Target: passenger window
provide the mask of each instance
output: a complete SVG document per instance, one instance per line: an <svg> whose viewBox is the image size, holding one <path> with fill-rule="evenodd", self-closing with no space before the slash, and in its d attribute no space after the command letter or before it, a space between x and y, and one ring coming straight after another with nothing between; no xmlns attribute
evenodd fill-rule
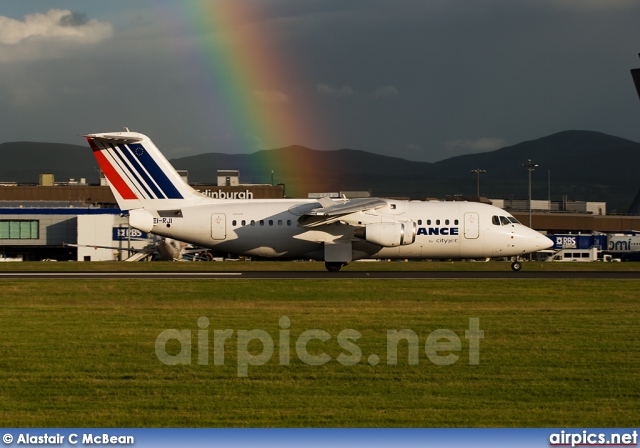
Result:
<svg viewBox="0 0 640 448"><path fill-rule="evenodd" d="M282 226L283 222L282 220L278 220L278 225L281 226Z"/></svg>
<svg viewBox="0 0 640 448"><path fill-rule="evenodd" d="M292 222L291 220L287 220L287 225L290 226L291 226Z"/></svg>
<svg viewBox="0 0 640 448"><path fill-rule="evenodd" d="M259 220L260 226L264 226L264 220L260 220L260 222Z"/></svg>
<svg viewBox="0 0 640 448"><path fill-rule="evenodd" d="M251 226L255 226L255 220L251 220L250 224Z"/></svg>
<svg viewBox="0 0 640 448"><path fill-rule="evenodd" d="M500 218L502 225L508 225L512 223L506 218L507 217L502 216Z"/></svg>
<svg viewBox="0 0 640 448"><path fill-rule="evenodd" d="M236 227L235 226L237 225L237 221L235 220L232 221L232 226Z"/></svg>
<svg viewBox="0 0 640 448"><path fill-rule="evenodd" d="M448 219L446 220L445 221L445 225L449 225L450 221Z"/></svg>
<svg viewBox="0 0 640 448"><path fill-rule="evenodd" d="M269 226L273 226L273 220L269 220Z"/></svg>
<svg viewBox="0 0 640 448"><path fill-rule="evenodd" d="M417 223L419 224L417 225L422 225L422 221L420 218Z"/></svg>
<svg viewBox="0 0 640 448"><path fill-rule="evenodd" d="M242 226L246 226L246 220L242 220L241 224Z"/></svg>
<svg viewBox="0 0 640 448"><path fill-rule="evenodd" d="M436 220L436 225L440 225L440 220L438 220L440 219Z"/></svg>
<svg viewBox="0 0 640 448"><path fill-rule="evenodd" d="M500 220L498 216L494 215L493 217L492 215L492 224L496 225L500 225Z"/></svg>
<svg viewBox="0 0 640 448"><path fill-rule="evenodd" d="M459 224L459 220L457 219L455 220L454 221L454 225L458 225Z"/></svg>
<svg viewBox="0 0 640 448"><path fill-rule="evenodd" d="M431 219L427 220L427 225L431 225L431 220L429 220Z"/></svg>

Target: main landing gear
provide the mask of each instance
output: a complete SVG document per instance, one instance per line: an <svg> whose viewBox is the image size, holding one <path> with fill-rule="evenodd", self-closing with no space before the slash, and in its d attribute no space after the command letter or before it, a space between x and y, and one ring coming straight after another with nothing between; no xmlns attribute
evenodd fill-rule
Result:
<svg viewBox="0 0 640 448"><path fill-rule="evenodd" d="M347 263L339 262L325 262L325 266L328 272L339 272L340 270Z"/></svg>

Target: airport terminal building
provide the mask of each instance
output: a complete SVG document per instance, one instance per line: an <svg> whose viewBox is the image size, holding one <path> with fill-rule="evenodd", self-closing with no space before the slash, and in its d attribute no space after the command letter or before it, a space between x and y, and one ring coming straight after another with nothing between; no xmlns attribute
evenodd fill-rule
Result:
<svg viewBox="0 0 640 448"><path fill-rule="evenodd" d="M125 260L146 246L157 243L157 237L130 228L127 216L122 216L108 185L95 186L66 183L62 185L0 185L0 261L19 259L30 261L47 259L63 261L92 261ZM640 216L606 215L606 203L600 202L591 203L564 201L558 204L545 201L532 201L531 227L546 234L581 234L598 232L611 233L623 232L640 229ZM218 176L218 185L195 185L194 188L211 197L223 199L275 199L284 197L284 185L242 185L233 177L238 172L226 171ZM467 200L489 202L510 212L525 225L529 224L528 201L506 200L488 200L484 198L467 198ZM465 200L456 196L455 200Z"/></svg>
<svg viewBox="0 0 640 448"><path fill-rule="evenodd" d="M81 203L58 202L54 201L47 203L39 202L35 203L25 202L20 204L4 203L0 204L0 260L20 259L27 261L47 260L70 261L101 261L125 259L129 253L126 249L141 249L152 241L150 236L128 226L128 218L120 216L120 210L116 208L87 207Z"/></svg>
<svg viewBox="0 0 640 448"><path fill-rule="evenodd" d="M124 260L131 257L146 246L156 243L158 238L130 227L126 216L122 216L109 186L103 177L100 185L87 185L83 182L67 182L56 184L51 175L41 175L39 185L18 185L11 183L0 184L0 261L21 260L28 261L47 260L70 261L97 261ZM224 199L275 199L284 197L284 185L240 184L238 171L223 171L217 185L192 185L195 189L210 197Z"/></svg>

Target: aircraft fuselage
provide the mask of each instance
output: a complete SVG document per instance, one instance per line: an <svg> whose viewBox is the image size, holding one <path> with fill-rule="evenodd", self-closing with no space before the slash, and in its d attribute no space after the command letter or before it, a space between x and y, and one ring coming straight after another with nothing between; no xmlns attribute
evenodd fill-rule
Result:
<svg viewBox="0 0 640 448"><path fill-rule="evenodd" d="M389 200L386 208L349 215L349 222L339 221L318 227L307 228L299 226L298 220L305 212L318 207L318 202L310 200L274 200L264 201L252 200L214 203L180 209L180 216L155 215L151 232L227 253L258 257L290 259L299 258L324 259L323 244L351 241L354 260L362 258L475 258L516 256L546 247L549 239L513 220L505 222L511 215L501 209L480 203L403 201ZM397 221L415 222L415 241L411 244L388 247L381 247L354 236L355 231L368 223Z"/></svg>

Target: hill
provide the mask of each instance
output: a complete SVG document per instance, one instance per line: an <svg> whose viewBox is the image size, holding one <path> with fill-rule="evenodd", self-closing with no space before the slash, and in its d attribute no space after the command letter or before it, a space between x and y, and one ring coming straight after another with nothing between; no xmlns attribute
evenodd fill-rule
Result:
<svg viewBox="0 0 640 448"><path fill-rule="evenodd" d="M640 143L601 133L588 131L566 131L485 153L458 156L434 163L418 162L347 149L332 151L319 151L297 146L258 152L250 155L235 155L211 153L171 160L175 167L189 170L191 180L195 182L208 182L216 169L239 169L244 182L269 183L274 169L274 182L286 184L288 195L305 197L308 192L351 190L370 190L377 195L423 198L460 194L473 196L476 191L476 176L469 171L480 167L488 172L481 174L481 194L491 197L527 197L528 175L523 165L529 159L540 166L532 173L534 197L547 199L549 174L551 178L552 199L559 200L563 194L574 200L608 201L610 209L624 209L630 204L640 185L633 166L640 166Z"/></svg>
<svg viewBox="0 0 640 448"><path fill-rule="evenodd" d="M515 168L519 167L530 158L542 168L550 169L554 172L561 173L568 178L591 178L620 174L601 169L603 156L611 155L612 150L619 156L621 152L627 155L634 155L634 149L629 147L638 144L625 139L596 132L586 131L565 131L535 140L529 141L506 147L491 152L469 155L464 155L444 160L436 163L440 171L449 176L454 170L477 168L478 163L493 168L499 178L512 178L516 173Z"/></svg>
<svg viewBox="0 0 640 448"><path fill-rule="evenodd" d="M371 189L377 191L382 183L407 177L418 179L434 176L435 172L432 164L379 155L357 150L344 149L333 151L320 151L298 146L261 151L248 155L235 155L211 153L171 160L176 168L189 170L190 181L200 183L211 182L217 169L240 169L241 181L249 183L270 183L272 170L274 183L285 183L289 196L305 196L309 192ZM391 191L388 187L385 191Z"/></svg>
<svg viewBox="0 0 640 448"><path fill-rule="evenodd" d="M640 186L640 182L634 168L640 163L640 143L596 132L584 131L565 131L535 140L525 142L486 153L460 156L437 162L438 172L446 179L462 184L471 169L478 168L488 170L481 177L481 188L483 196L527 198L527 173L523 165L529 159L540 166L532 173L533 196L537 198L547 198L549 176L551 180L552 199L559 200L563 194L574 200L607 201L611 210L625 211Z"/></svg>
<svg viewBox="0 0 640 448"><path fill-rule="evenodd" d="M459 194L474 195L476 190L476 176L469 171L478 167L487 171L481 175L481 194L488 197L523 198L527 196L528 175L522 165L529 159L540 166L531 174L535 198L546 198L548 194L548 180L550 175L553 200L559 200L563 194L574 200L607 201L610 209L624 210L632 201L640 185L634 167L640 166L640 143L592 131L566 131L489 152L459 156L433 163L418 162L349 149L322 151L296 146L236 155L215 153L172 159L171 163L178 169L188 169L191 183L215 183L217 169L236 169L241 171L241 181L247 183L270 183L273 175L274 183L284 183L289 197L304 197L309 192L352 190L371 190L374 195L409 197L419 199ZM0 181L37 182L39 173L53 172L57 180L86 177L92 183L98 182L97 165L90 150L86 146L57 144L17 142L0 144Z"/></svg>
<svg viewBox="0 0 640 448"><path fill-rule="evenodd" d="M5 182L34 183L38 182L40 173L54 173L56 181L67 181L71 178L78 180L83 177L89 182L97 183L99 175L98 166L92 153L87 146L51 143L20 142L0 143L0 157L2 161L0 165L0 181Z"/></svg>

